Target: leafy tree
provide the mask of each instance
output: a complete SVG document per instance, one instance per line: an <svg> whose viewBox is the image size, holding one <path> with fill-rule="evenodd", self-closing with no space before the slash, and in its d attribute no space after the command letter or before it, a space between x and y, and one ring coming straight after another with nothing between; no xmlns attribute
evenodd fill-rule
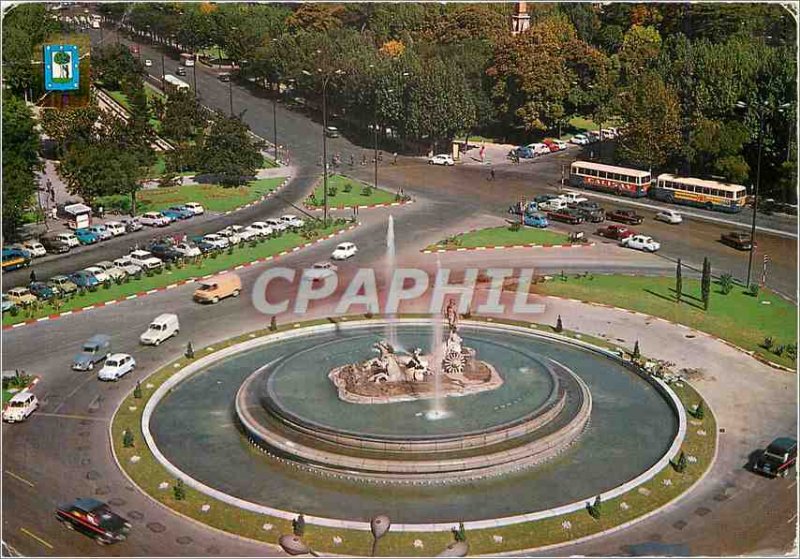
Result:
<svg viewBox="0 0 800 559"><path fill-rule="evenodd" d="M733 276L729 273L723 273L719 278L719 283L722 294L727 295L732 291L733 287Z"/></svg>
<svg viewBox="0 0 800 559"><path fill-rule="evenodd" d="M710 296L711 274L711 267L710 262L707 257L705 257L703 263L701 282L701 297L703 302L704 310L708 310Z"/></svg>
<svg viewBox="0 0 800 559"><path fill-rule="evenodd" d="M2 188L3 202L2 206L3 226L3 234L7 239L15 237L17 229L22 221L22 214L30 203L37 187L34 173L41 167L38 156L39 139L31 111L21 99L12 95L5 95L2 110L2 156L3 160L2 171Z"/></svg>
<svg viewBox="0 0 800 559"><path fill-rule="evenodd" d="M198 161L198 170L202 173L216 176L224 184L239 184L246 178L254 176L257 170L261 166L263 159L261 152L263 148L262 142L255 140L248 134L249 130L240 118L218 115L208 134Z"/></svg>
<svg viewBox="0 0 800 559"><path fill-rule="evenodd" d="M176 34L176 41L191 52L195 53L200 50L213 44L214 24L211 15L204 10L201 5L196 5L184 4L184 11L182 16L180 17Z"/></svg>
<svg viewBox="0 0 800 559"><path fill-rule="evenodd" d="M42 111L41 118L41 125L44 133L52 139L57 145L59 150L64 149L74 142L88 141L95 136L95 126L100 114L99 108L91 104L90 106L47 110Z"/></svg>
<svg viewBox="0 0 800 559"><path fill-rule="evenodd" d="M304 536L306 523L303 514L299 514L296 518L292 520L293 534L298 537L302 538Z"/></svg>
<svg viewBox="0 0 800 559"><path fill-rule="evenodd" d="M136 156L132 151L120 149L108 142L98 143L82 143L72 144L67 150L59 166L59 173L63 178L70 194L79 196L90 206L96 197L122 193L135 193L139 188L140 169Z"/></svg>
<svg viewBox="0 0 800 559"><path fill-rule="evenodd" d="M3 71L3 82L14 93L21 95L37 81L37 76L41 71L41 67L32 65L31 61L35 56L36 47L42 43L50 35L58 31L59 27L58 22L46 8L45 3L22 3L6 9L3 19L2 53Z"/></svg>
<svg viewBox="0 0 800 559"><path fill-rule="evenodd" d="M125 45L113 43L93 50L92 57L92 72L95 79L110 89L122 89L130 84L134 89L143 83L145 71L142 62L134 57Z"/></svg>
<svg viewBox="0 0 800 559"><path fill-rule="evenodd" d="M305 4L297 4L294 13L288 17L287 23L291 29L298 31L304 31L323 32L332 30L341 26L344 13L344 7L339 4L311 3Z"/></svg>
<svg viewBox="0 0 800 559"><path fill-rule="evenodd" d="M465 527L463 522L459 521L458 527L453 528L452 531L454 538L455 542L465 542L467 538Z"/></svg>
<svg viewBox="0 0 800 559"><path fill-rule="evenodd" d="M641 356L639 343L638 338L635 342L635 343L633 351L632 356L634 360L639 359Z"/></svg>
<svg viewBox="0 0 800 559"><path fill-rule="evenodd" d="M640 25L635 25L625 33L619 56L625 79L630 83L634 81L647 70L651 62L655 60L661 47L661 38L657 30L653 27L644 27Z"/></svg>
<svg viewBox="0 0 800 559"><path fill-rule="evenodd" d="M167 97L161 124L161 131L164 136L180 143L190 142L197 139L202 132L207 123L204 112L196 98L190 91L176 91Z"/></svg>

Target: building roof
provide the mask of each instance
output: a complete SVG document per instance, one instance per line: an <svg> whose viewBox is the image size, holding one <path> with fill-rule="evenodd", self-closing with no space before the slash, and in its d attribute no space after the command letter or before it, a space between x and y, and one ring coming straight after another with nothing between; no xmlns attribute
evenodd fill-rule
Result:
<svg viewBox="0 0 800 559"><path fill-rule="evenodd" d="M662 174L658 176L658 180L663 180L680 182L682 184L729 190L743 191L747 189L741 185L691 177L681 177L671 174Z"/></svg>
<svg viewBox="0 0 800 559"><path fill-rule="evenodd" d="M603 171L628 175L636 177L643 177L651 175L649 171L620 167L597 163L584 161L574 161L571 166L578 166L599 171Z"/></svg>

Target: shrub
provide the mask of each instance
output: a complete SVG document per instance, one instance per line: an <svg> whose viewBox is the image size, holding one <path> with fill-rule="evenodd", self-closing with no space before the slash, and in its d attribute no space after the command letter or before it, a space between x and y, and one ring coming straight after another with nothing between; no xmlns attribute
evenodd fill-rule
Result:
<svg viewBox="0 0 800 559"><path fill-rule="evenodd" d="M105 290L109 290L111 286L110 281L109 283L108 281L103 283L103 289Z"/></svg>
<svg viewBox="0 0 800 559"><path fill-rule="evenodd" d="M92 285L88 287L89 292L95 293L97 291L97 287L96 285Z"/></svg>
<svg viewBox="0 0 800 559"><path fill-rule="evenodd" d="M305 530L305 522L303 514L301 513L294 519L292 521L293 534L299 538L303 537Z"/></svg>
<svg viewBox="0 0 800 559"><path fill-rule="evenodd" d="M373 193L373 189L372 187L367 185L363 187L361 191L361 195L367 197L371 196Z"/></svg>
<svg viewBox="0 0 800 559"><path fill-rule="evenodd" d="M557 318L555 329L556 332L562 332L563 330L563 325L561 315L560 317L560 313Z"/></svg>
<svg viewBox="0 0 800 559"><path fill-rule="evenodd" d="M671 461L671 464L676 472L680 473L684 472L687 466L688 462L685 454L682 450L680 454L676 461Z"/></svg>
<svg viewBox="0 0 800 559"><path fill-rule="evenodd" d="M277 321L275 316L272 316L270 320L269 330L275 332L273 331L277 331L278 327L277 326Z"/></svg>
<svg viewBox="0 0 800 559"><path fill-rule="evenodd" d="M638 339L637 339L634 346L633 353L632 355L633 359L639 359L641 356L640 350L639 343Z"/></svg>
<svg viewBox="0 0 800 559"><path fill-rule="evenodd" d="M176 501L180 501L185 500L185 488L182 480L178 479L173 487L173 494Z"/></svg>
<svg viewBox="0 0 800 559"><path fill-rule="evenodd" d="M11 316L14 317L18 316L19 312L19 307L15 305L9 311Z"/></svg>
<svg viewBox="0 0 800 559"><path fill-rule="evenodd" d="M130 429L125 429L123 433L123 446L126 448L130 448L134 447L134 435Z"/></svg>
<svg viewBox="0 0 800 559"><path fill-rule="evenodd" d="M258 244L257 240L254 238L250 240L249 244L250 248L256 248Z"/></svg>
<svg viewBox="0 0 800 559"><path fill-rule="evenodd" d="M131 276L127 275L123 278L123 282L126 284L130 283L131 279ZM137 277L139 277L139 274L137 274Z"/></svg>
<svg viewBox="0 0 800 559"><path fill-rule="evenodd" d="M331 197L335 197L337 194L338 190L336 186L329 186L327 190L328 196Z"/></svg>
<svg viewBox="0 0 800 559"><path fill-rule="evenodd" d="M770 336L766 336L761 344L763 348L768 350L773 346L774 342L773 338Z"/></svg>
<svg viewBox="0 0 800 559"><path fill-rule="evenodd" d="M797 356L797 344L793 343L786 346L786 355L790 360L795 361Z"/></svg>
<svg viewBox="0 0 800 559"><path fill-rule="evenodd" d="M459 522L458 527L452 528L453 537L456 542L466 542L466 532L465 527L463 522Z"/></svg>
<svg viewBox="0 0 800 559"><path fill-rule="evenodd" d="M219 251L215 250L210 253L210 258L212 259L216 259L218 256L218 252Z"/></svg>
<svg viewBox="0 0 800 559"><path fill-rule="evenodd" d="M751 283L747 290L747 294L753 297L757 297L759 293L760 287L757 283Z"/></svg>
<svg viewBox="0 0 800 559"><path fill-rule="evenodd" d="M776 347L773 351L773 353L777 356L782 356L785 350L785 346L782 344Z"/></svg>
<svg viewBox="0 0 800 559"><path fill-rule="evenodd" d="M508 229L513 232L518 232L522 227L520 222L515 221L509 225Z"/></svg>
<svg viewBox="0 0 800 559"><path fill-rule="evenodd" d="M142 397L142 391L140 381L137 381L133 393L134 398L139 399L143 398Z"/></svg>
<svg viewBox="0 0 800 559"><path fill-rule="evenodd" d="M155 273L156 275L160 275L163 274L164 270L163 267L159 267L155 269Z"/></svg>
<svg viewBox="0 0 800 559"><path fill-rule="evenodd" d="M166 271L171 271L172 269L172 265L170 262L166 262L164 267Z"/></svg>
<svg viewBox="0 0 800 559"><path fill-rule="evenodd" d="M227 251L227 255L232 255L234 251L234 247L231 243L228 248Z"/></svg>
<svg viewBox="0 0 800 559"><path fill-rule="evenodd" d="M721 275L718 281L722 294L727 295L732 291L733 287L733 277L730 273L726 273Z"/></svg>
<svg viewBox="0 0 800 559"><path fill-rule="evenodd" d="M348 183L344 185L342 190L343 190L344 193L349 193L352 191L353 187L352 183Z"/></svg>
<svg viewBox="0 0 800 559"><path fill-rule="evenodd" d="M695 408L694 412L693 414L695 418L699 419L703 419L704 417L704 405L702 401L700 401Z"/></svg>

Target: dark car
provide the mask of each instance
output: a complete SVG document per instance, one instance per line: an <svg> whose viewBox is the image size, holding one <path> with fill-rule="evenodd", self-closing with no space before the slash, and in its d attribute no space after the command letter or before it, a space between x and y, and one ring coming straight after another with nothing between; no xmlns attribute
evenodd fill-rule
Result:
<svg viewBox="0 0 800 559"><path fill-rule="evenodd" d="M583 217L585 221L596 223L605 221L605 210L595 202L589 201L583 201L570 206L578 211Z"/></svg>
<svg viewBox="0 0 800 559"><path fill-rule="evenodd" d="M756 460L752 470L773 478L778 476L785 477L788 473L789 469L796 464L797 454L797 441L789 437L780 437L771 442Z"/></svg>
<svg viewBox="0 0 800 559"><path fill-rule="evenodd" d="M95 539L98 543L109 544L125 540L131 529L131 525L127 520L113 512L105 503L89 498L79 498L71 503L60 506L56 509L56 516L67 528L79 531Z"/></svg>
<svg viewBox="0 0 800 559"><path fill-rule="evenodd" d="M46 235L40 238L40 242L49 253L64 253L70 251L70 245L54 236Z"/></svg>
<svg viewBox="0 0 800 559"><path fill-rule="evenodd" d="M743 232L729 232L721 235L720 242L721 242L738 250L751 250L753 247L753 243L750 234Z"/></svg>
<svg viewBox="0 0 800 559"><path fill-rule="evenodd" d="M177 76L185 76L187 75L186 70L184 67L180 67L176 68L175 72Z"/></svg>
<svg viewBox="0 0 800 559"><path fill-rule="evenodd" d="M182 253L165 243L152 243L147 249L152 255L166 262L175 262L183 257Z"/></svg>
<svg viewBox="0 0 800 559"><path fill-rule="evenodd" d="M547 217L552 220L564 222L572 224L579 224L583 222L584 218L578 210L569 208L562 209L547 212Z"/></svg>
<svg viewBox="0 0 800 559"><path fill-rule="evenodd" d="M615 240L621 240L627 237L638 234L635 231L623 225L608 225L608 226L597 229L596 234L603 237Z"/></svg>
<svg viewBox="0 0 800 559"><path fill-rule="evenodd" d="M606 218L609 220L630 224L637 225L642 223L644 218L632 210L614 210L606 213Z"/></svg>
<svg viewBox="0 0 800 559"><path fill-rule="evenodd" d="M224 72L217 75L218 79L223 82L229 82L231 78L231 74L227 73Z"/></svg>
<svg viewBox="0 0 800 559"><path fill-rule="evenodd" d="M52 287L48 285L43 282L31 282L28 287L31 292L40 300L46 301L55 298L56 293Z"/></svg>

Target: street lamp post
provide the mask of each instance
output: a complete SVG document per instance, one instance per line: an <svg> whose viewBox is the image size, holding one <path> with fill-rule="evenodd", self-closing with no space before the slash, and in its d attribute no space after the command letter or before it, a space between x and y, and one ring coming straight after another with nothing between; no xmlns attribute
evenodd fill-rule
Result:
<svg viewBox="0 0 800 559"><path fill-rule="evenodd" d="M162 90L166 91L165 84L165 58L163 53L162 51L161 58L161 63L162 69L161 76L162 86Z"/></svg>

